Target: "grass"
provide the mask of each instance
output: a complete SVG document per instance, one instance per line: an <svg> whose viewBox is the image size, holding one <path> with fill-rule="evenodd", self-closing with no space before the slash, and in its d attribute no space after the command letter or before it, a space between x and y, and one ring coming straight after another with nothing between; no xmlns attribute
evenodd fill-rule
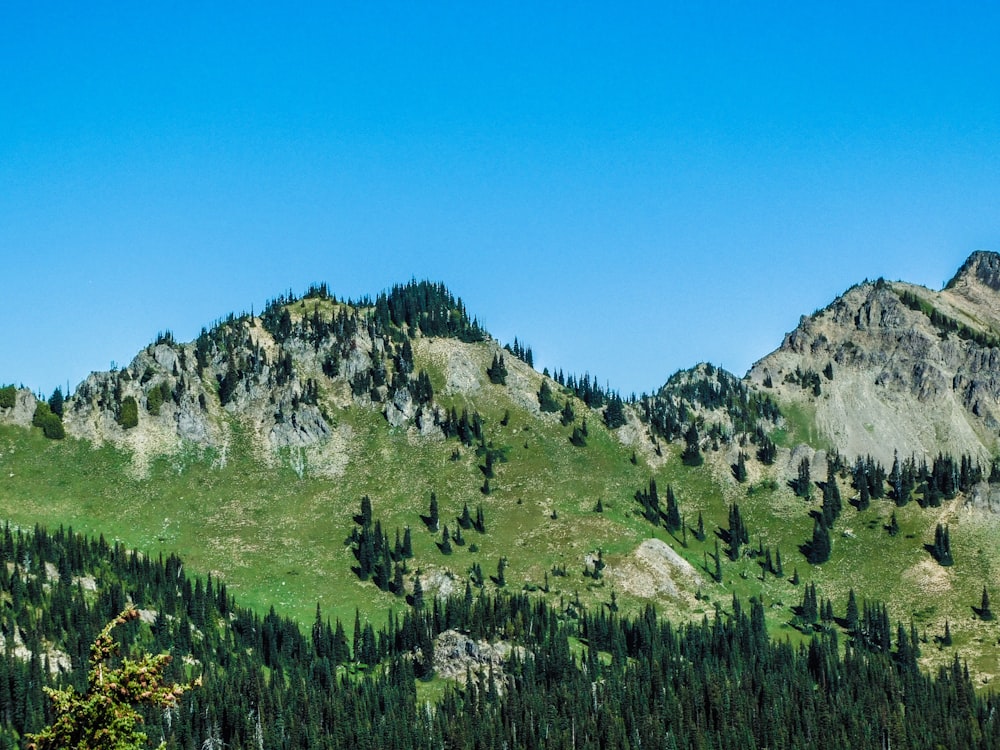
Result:
<svg viewBox="0 0 1000 750"><path fill-rule="evenodd" d="M547 573L552 604L578 596L588 607L604 607L616 586L611 574L598 581L583 576L585 557L602 549L609 573L629 560L642 540L657 536L700 571L704 596L657 600L660 610L675 618L697 617L730 607L733 595L762 598L773 636L799 642L805 637L788 624L805 588L789 583L794 569L843 615L850 588L860 600L887 601L892 619L914 623L921 634L924 665L935 667L960 652L983 681L998 675L1000 624L980 622L973 613L985 584L1000 602L1000 517L962 509L960 499L926 511L913 503L896 511L902 533L893 539L884 528L894 507L891 501L876 501L862 513L846 503L853 491L843 482L844 512L835 527L831 560L811 567L798 549L812 533L810 513L820 506L794 497L775 467L750 466L758 492L734 480L725 454L708 451L703 467L683 467L676 446L666 446L663 466L630 463L631 450L600 424L599 414L589 413L587 447L574 447L556 416L538 417L502 387L486 383L470 396L449 392L439 359L418 349L418 368L428 369L440 404L481 413L487 442L506 451L508 461L496 464L491 494L482 494L481 457L456 441L421 437L389 426L379 412L365 407L328 408L340 431L352 437L344 446L345 469L340 477L323 478L320 453L286 455L284 461L262 462L246 428L234 421L225 462L217 452L193 449L152 462L147 476L135 477L129 456L109 446L95 448L80 440L48 441L36 430L0 426L0 514L21 526L64 524L154 554L178 552L194 573L221 578L241 602L265 611L270 606L309 625L318 600L325 615L350 625L356 609L379 626L389 611L405 608L405 601L358 580L351 570L355 560L346 542L365 493L392 543L396 530L411 527L415 554L409 569L462 588L474 561L490 576L503 556L509 589L542 587ZM781 550L785 576L764 575L756 559L723 560L723 583L711 581L715 544L733 502L739 504L754 546ZM662 499L671 484L688 527L694 527L701 512L707 534L705 542L651 526L641 515L633 494L655 476ZM466 545L445 556L436 548L441 536L422 525L432 490L437 495L442 523L453 529L464 504L484 509L487 533L465 530ZM786 430L778 437L784 446L817 438L808 409L794 405L786 409ZM942 569L924 549L938 523L949 523L956 566ZM618 604L627 612L646 601L617 589ZM940 649L934 641L948 619L955 646ZM421 686L421 697L433 697L442 687L434 682ZM475 350L485 371L490 349L480 345ZM293 469L292 457L305 459L302 474ZM566 577L552 575L553 566L566 568ZM605 512L593 512L599 498Z"/></svg>

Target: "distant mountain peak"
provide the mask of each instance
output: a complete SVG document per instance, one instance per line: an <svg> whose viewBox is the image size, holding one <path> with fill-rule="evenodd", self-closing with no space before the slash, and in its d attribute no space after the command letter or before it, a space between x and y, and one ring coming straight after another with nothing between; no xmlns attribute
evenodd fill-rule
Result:
<svg viewBox="0 0 1000 750"><path fill-rule="evenodd" d="M947 284L945 288L950 289L974 283L985 285L994 291L1000 292L1000 254L992 251L976 251L969 256L952 279Z"/></svg>

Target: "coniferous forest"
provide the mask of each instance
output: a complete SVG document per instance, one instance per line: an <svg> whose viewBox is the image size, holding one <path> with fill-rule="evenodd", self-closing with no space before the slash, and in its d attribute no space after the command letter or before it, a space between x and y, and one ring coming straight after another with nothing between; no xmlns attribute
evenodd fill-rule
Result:
<svg viewBox="0 0 1000 750"><path fill-rule="evenodd" d="M839 643L836 631L819 628L805 646L768 639L762 603L733 601L732 609L695 623L675 625L650 608L631 618L607 608L592 612L569 600L557 608L523 593L465 592L447 599L419 598L381 624L328 622L319 608L310 627L269 612L263 616L240 606L216 580L187 577L180 558L155 559L66 530L25 532L6 526L0 538L3 652L0 661L0 748L14 748L53 719L43 687L69 684L84 689L90 640L129 602L141 615L114 631L126 654L170 652L169 679L180 682L199 676L203 682L170 711L147 713L145 730L154 745L163 740L168 748L641 748L858 748L1000 748L998 698L977 694L960 660L930 676L917 669L919 641L907 627L892 628L881 607L865 602L865 615L849 642ZM435 703L418 700L418 683L434 678L436 636L453 629L476 643L505 641L511 647L505 660L450 683ZM857 602L847 604L857 619Z"/></svg>

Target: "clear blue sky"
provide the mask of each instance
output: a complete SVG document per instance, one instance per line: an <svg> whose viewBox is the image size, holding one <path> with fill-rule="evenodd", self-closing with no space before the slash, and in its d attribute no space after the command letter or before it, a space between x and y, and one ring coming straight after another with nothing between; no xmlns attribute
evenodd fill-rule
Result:
<svg viewBox="0 0 1000 750"><path fill-rule="evenodd" d="M674 371L706 359L741 374L808 314L860 279L887 276L939 287L974 249L1000 249L1000 5L993 3L698 3L600 4L268 3L184 3L153 11L140 4L3 3L0 10L0 378L46 392L130 358L164 328L186 341L226 312L254 309L283 291L326 280L338 296L368 295L413 277L445 281L498 339L530 343L538 364L593 375L626 393L654 390Z"/></svg>

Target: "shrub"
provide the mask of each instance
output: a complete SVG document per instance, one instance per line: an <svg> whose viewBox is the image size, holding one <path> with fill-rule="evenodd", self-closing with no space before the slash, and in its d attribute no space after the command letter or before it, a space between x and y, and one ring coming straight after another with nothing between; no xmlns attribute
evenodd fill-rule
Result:
<svg viewBox="0 0 1000 750"><path fill-rule="evenodd" d="M41 428L45 436L50 439L63 439L65 435L64 427L58 415L53 413L48 403L42 401L38 401L32 421L33 426Z"/></svg>
<svg viewBox="0 0 1000 750"><path fill-rule="evenodd" d="M0 408L11 408L15 405L16 399L16 388L11 384L0 389Z"/></svg>
<svg viewBox="0 0 1000 750"><path fill-rule="evenodd" d="M138 426L138 405L136 399L131 396L126 396L121 403L118 422L126 430Z"/></svg>
<svg viewBox="0 0 1000 750"><path fill-rule="evenodd" d="M163 403L163 395L161 389L158 387L153 387L147 395L147 409L150 414L154 416L158 416L160 412L160 408Z"/></svg>

